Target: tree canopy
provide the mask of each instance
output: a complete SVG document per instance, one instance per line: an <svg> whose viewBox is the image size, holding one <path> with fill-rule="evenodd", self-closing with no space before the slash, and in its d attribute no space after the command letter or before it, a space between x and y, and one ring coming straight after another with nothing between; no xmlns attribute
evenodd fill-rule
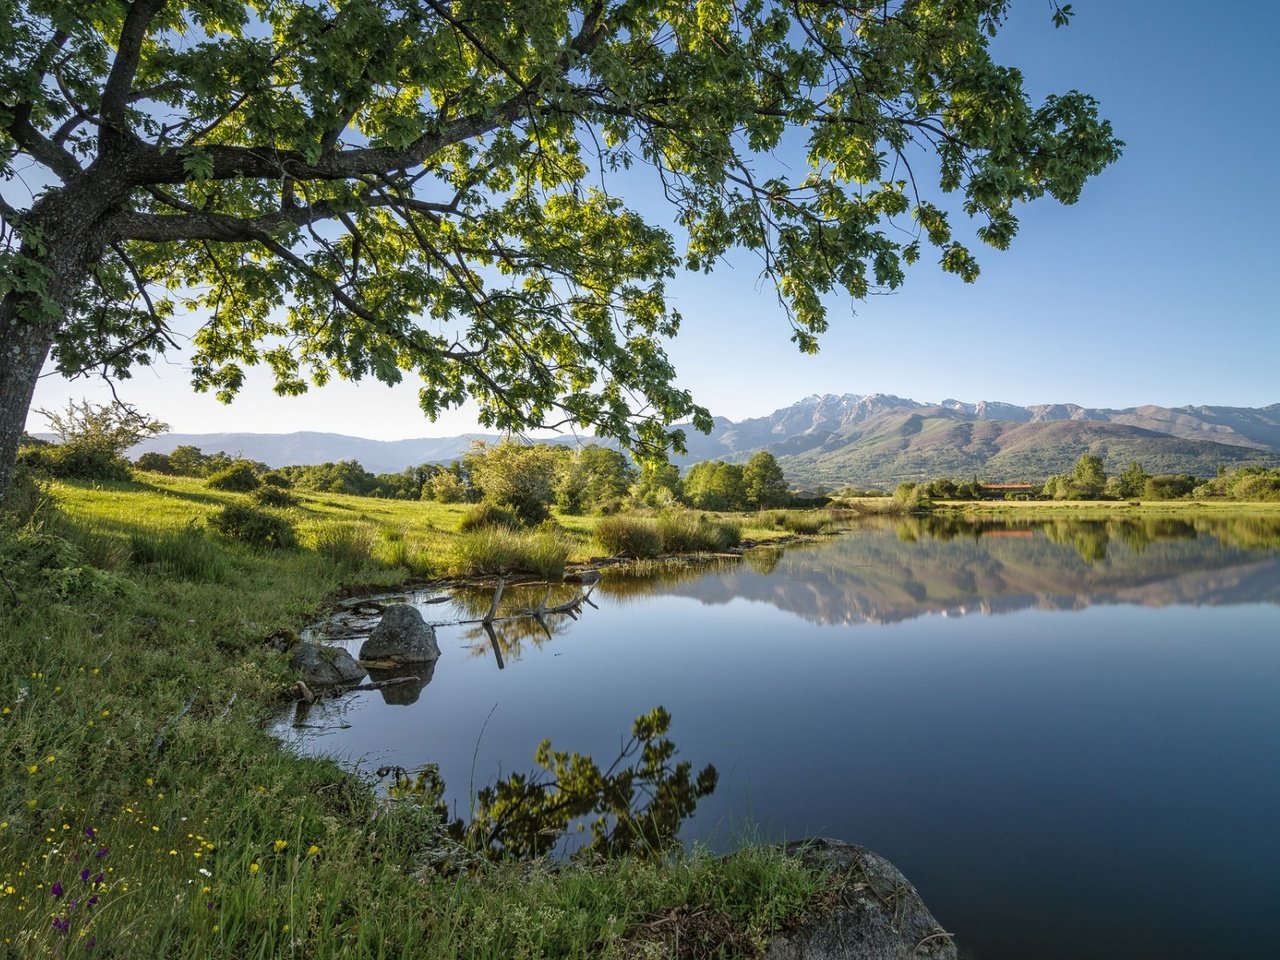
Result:
<svg viewBox="0 0 1280 960"><path fill-rule="evenodd" d="M429 417L472 397L486 426L515 430L574 422L650 451L682 444L681 419L707 430L710 415L677 386L663 344L680 325L665 288L678 268L707 271L735 248L754 250L787 311L799 349L812 352L827 324L823 296L841 288L856 299L903 282L904 268L931 246L943 269L973 281L979 266L948 212L968 214L978 241L1004 249L1017 231L1015 204L1047 195L1069 204L1122 147L1090 97L1073 90L1032 103L1017 69L994 62L987 43L1003 23L1010 0L844 0L782 4L763 0L343 0L0 0L0 324L0 490L4 490L36 378L50 351L64 373L94 370L119 378L173 344L169 323L196 311L194 385L232 398L251 364L267 364L284 395L333 378L421 379L420 406ZM660 190L668 214L631 210L617 191L646 177ZM1055 23L1065 23L1070 8L1051 3Z"/></svg>

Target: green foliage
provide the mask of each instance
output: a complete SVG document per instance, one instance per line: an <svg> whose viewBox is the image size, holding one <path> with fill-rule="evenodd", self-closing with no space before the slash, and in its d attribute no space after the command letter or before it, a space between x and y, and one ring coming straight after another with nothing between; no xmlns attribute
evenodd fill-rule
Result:
<svg viewBox="0 0 1280 960"><path fill-rule="evenodd" d="M36 478L31 468L20 462L14 472L9 492L0 503L0 525L7 523L21 525L30 521L43 504L49 502L49 497Z"/></svg>
<svg viewBox="0 0 1280 960"><path fill-rule="evenodd" d="M1240 501L1271 501L1280 500L1280 468L1243 467L1232 471L1220 470L1219 475L1194 489L1194 495L1198 498L1220 497ZM1173 490L1182 488L1162 484L1161 489ZM1151 478L1162 481L1166 478Z"/></svg>
<svg viewBox="0 0 1280 960"><path fill-rule="evenodd" d="M485 425L510 432L566 419L651 450L683 443L682 420L709 430L711 416L678 386L663 344L680 325L666 292L676 270L708 271L735 249L768 250L764 269L786 307L798 349L816 351L833 289L858 299L903 284L906 268L926 255L967 282L980 273L973 246L1009 247L1017 231L1016 205L1046 196L1074 203L1087 180L1118 158L1122 147L1090 96L1073 90L1032 101L1017 70L993 60L991 42L1006 18L1007 0L961 4L899 3L890 16L871 4L807 5L634 2L577 6L529 0L513 32L510 10L482 5L463 17L428 14L416 4L188 2L131 6L14 2L0 40L8 112L0 131L0 178L33 168L39 196L5 217L23 238L0 257L0 294L19 324L48 327L60 369L125 373L168 347L167 321L182 308L202 312L192 365L197 385L228 399L243 386L247 364L269 366L279 392L293 395L338 376L398 383L410 372L421 378L420 405L429 416L473 398ZM625 206L609 179L636 165L659 169L684 242ZM89 249L67 223L99 224L112 241ZM943 202L975 225L962 229Z"/></svg>
<svg viewBox="0 0 1280 960"><path fill-rule="evenodd" d="M534 525L546 519L555 496L554 488L560 457L568 455L568 451L557 451L544 444L525 445L508 441L496 444L476 443L464 459L465 469L469 472L473 485L483 493L485 499L510 510L522 524Z"/></svg>
<svg viewBox="0 0 1280 960"><path fill-rule="evenodd" d="M443 471L434 475L423 488L422 497L446 504L464 502L467 498L467 490L460 478L454 473L450 471Z"/></svg>
<svg viewBox="0 0 1280 960"><path fill-rule="evenodd" d="M1092 454L1082 454L1076 462L1071 475L1071 487L1074 493L1073 499L1097 499L1102 496L1107 478L1102 458Z"/></svg>
<svg viewBox="0 0 1280 960"><path fill-rule="evenodd" d="M292 548L297 545L297 535L293 525L286 517L242 504L228 504L210 517L208 522L211 527L227 539L255 547L274 549Z"/></svg>
<svg viewBox="0 0 1280 960"><path fill-rule="evenodd" d="M176 473L170 458L167 454L156 452L147 452L142 454L134 461L134 465L140 470L171 475Z"/></svg>
<svg viewBox="0 0 1280 960"><path fill-rule="evenodd" d="M126 480L130 477L129 465L123 454L133 445L168 428L164 423L146 417L125 405L95 405L85 401L70 401L64 411L39 410L59 438L58 445L28 445L21 450L20 461L28 467L57 478L103 481Z"/></svg>
<svg viewBox="0 0 1280 960"><path fill-rule="evenodd" d="M718 511L733 511L747 509L747 500L744 479L744 467L739 464L730 464L720 460L693 464L686 473L683 484L684 500L690 505L699 509Z"/></svg>
<svg viewBox="0 0 1280 960"><path fill-rule="evenodd" d="M293 486L292 481L283 473L277 470L271 470L262 474L258 479L263 485L279 489L288 489Z"/></svg>
<svg viewBox="0 0 1280 960"><path fill-rule="evenodd" d="M893 496L894 504L901 509L909 512L930 510L933 506L926 493L926 489L924 485L911 482L902 482L896 486Z"/></svg>
<svg viewBox="0 0 1280 960"><path fill-rule="evenodd" d="M1149 476L1146 471L1138 461L1132 460L1124 471L1115 478L1115 494L1117 498L1127 500L1143 497Z"/></svg>
<svg viewBox="0 0 1280 960"><path fill-rule="evenodd" d="M748 461L743 472L743 495L747 507L756 509L783 505L788 500L788 486L784 474L775 457L769 452L762 450L753 455Z"/></svg>
<svg viewBox="0 0 1280 960"><path fill-rule="evenodd" d="M72 601L101 600L119 591L123 586L122 581L93 562L94 558L76 543L62 535L65 531L53 531L44 527L16 526L11 521L0 523L0 569L6 578L0 585L0 609Z"/></svg>
<svg viewBox="0 0 1280 960"><path fill-rule="evenodd" d="M299 502L298 498L281 487L275 486L269 486L264 483L261 487L253 491L253 500L259 506L282 509L296 506Z"/></svg>
<svg viewBox="0 0 1280 960"><path fill-rule="evenodd" d="M629 516L609 516L603 518L596 524L593 535L608 555L642 559L655 557L662 551L663 543L657 522L649 518Z"/></svg>
<svg viewBox="0 0 1280 960"><path fill-rule="evenodd" d="M258 489L260 481L252 465L246 462L239 462L211 474L206 481L206 486L212 489L231 492L250 492Z"/></svg>
<svg viewBox="0 0 1280 960"><path fill-rule="evenodd" d="M631 490L631 494L636 501L649 507L667 507L677 502L683 494L683 484L676 465L665 462L647 462L642 465L640 475Z"/></svg>
<svg viewBox="0 0 1280 960"><path fill-rule="evenodd" d="M558 509L565 514L576 514L593 511L598 512L606 505L620 502L637 478L637 472L627 457L618 451L592 444L578 449L562 461L555 483L555 501Z"/></svg>
<svg viewBox="0 0 1280 960"><path fill-rule="evenodd" d="M465 533L493 527L506 527L511 528L519 526L519 522L516 516L509 510L487 501L482 501L474 506L463 515L458 526L459 531Z"/></svg>

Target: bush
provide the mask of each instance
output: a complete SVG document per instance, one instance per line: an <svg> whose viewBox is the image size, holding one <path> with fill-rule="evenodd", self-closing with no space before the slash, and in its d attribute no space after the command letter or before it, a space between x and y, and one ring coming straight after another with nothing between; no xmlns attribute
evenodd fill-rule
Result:
<svg viewBox="0 0 1280 960"><path fill-rule="evenodd" d="M26 446L20 450L18 462L30 469L60 479L103 481L128 481L132 475L127 461L106 448L82 444L56 445Z"/></svg>
<svg viewBox="0 0 1280 960"><path fill-rule="evenodd" d="M254 502L261 506L280 508L287 508L298 504L298 498L278 486L264 486L254 491L253 496Z"/></svg>
<svg viewBox="0 0 1280 960"><path fill-rule="evenodd" d="M227 539L253 546L273 549L294 547L297 543L296 531L292 523L285 517L242 504L229 504L208 520L210 526Z"/></svg>
<svg viewBox="0 0 1280 960"><path fill-rule="evenodd" d="M283 473L277 470L270 470L263 474L258 478L261 484L272 487L284 489L292 488L293 484L291 480Z"/></svg>
<svg viewBox="0 0 1280 960"><path fill-rule="evenodd" d="M485 501L474 506L464 514L459 525L459 531L465 533L496 527L515 528L520 523L512 512L491 502Z"/></svg>
<svg viewBox="0 0 1280 960"><path fill-rule="evenodd" d="M376 529L372 523L328 521L317 528L309 545L324 558L347 569L357 569L372 561Z"/></svg>
<svg viewBox="0 0 1280 960"><path fill-rule="evenodd" d="M717 552L738 546L741 541L741 527L735 522L713 518L685 510L666 511L658 517L657 526L664 552L678 553Z"/></svg>
<svg viewBox="0 0 1280 960"><path fill-rule="evenodd" d="M491 526L461 535L455 540L452 558L452 570L459 575L499 575L517 572L533 573L548 579L561 579L570 548L564 537L548 532L527 533L500 527Z"/></svg>
<svg viewBox="0 0 1280 960"><path fill-rule="evenodd" d="M661 552L663 543L657 523L650 519L631 516L613 516L603 518L597 525L594 532L595 538L609 555L643 559L655 557Z"/></svg>
<svg viewBox="0 0 1280 960"><path fill-rule="evenodd" d="M233 492L249 492L255 490L260 486L260 482L251 465L245 462L240 462L218 471L210 476L206 481L206 486L212 489Z"/></svg>

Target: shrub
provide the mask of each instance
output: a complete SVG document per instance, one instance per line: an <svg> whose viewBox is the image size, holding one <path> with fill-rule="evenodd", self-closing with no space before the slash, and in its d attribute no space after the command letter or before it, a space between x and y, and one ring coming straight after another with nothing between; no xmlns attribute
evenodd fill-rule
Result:
<svg viewBox="0 0 1280 960"><path fill-rule="evenodd" d="M263 474L258 479L263 485L285 489L292 488L293 482L283 473L277 470L270 470Z"/></svg>
<svg viewBox="0 0 1280 960"><path fill-rule="evenodd" d="M631 516L610 516L602 519L595 528L594 536L607 554L642 559L655 557L661 552L663 543L657 523L650 519Z"/></svg>
<svg viewBox="0 0 1280 960"><path fill-rule="evenodd" d="M673 553L718 552L738 546L741 541L741 528L736 522L711 518L706 515L684 510L671 510L659 515L657 526L664 551Z"/></svg>
<svg viewBox="0 0 1280 960"><path fill-rule="evenodd" d="M365 522L350 522L328 521L316 529L311 539L311 546L319 555L336 564L348 569L356 569L372 561L376 529L373 524Z"/></svg>
<svg viewBox="0 0 1280 960"><path fill-rule="evenodd" d="M33 470L60 479L74 479L98 481L125 481L130 479L131 475L128 463L109 449L92 445L80 444L26 446L21 449L18 462Z"/></svg>
<svg viewBox="0 0 1280 960"><path fill-rule="evenodd" d="M273 548L290 548L297 545L297 536L293 524L285 517L242 504L229 504L209 519L209 525L227 539L256 547Z"/></svg>
<svg viewBox="0 0 1280 960"><path fill-rule="evenodd" d="M298 498L287 491L277 486L264 486L254 490L253 498L256 503L262 506L280 508L287 508L298 504Z"/></svg>
<svg viewBox="0 0 1280 960"><path fill-rule="evenodd" d="M464 533L477 531L485 528L500 527L512 528L518 526L518 520L512 512L491 502L484 501L477 504L464 514L459 525L459 531Z"/></svg>
<svg viewBox="0 0 1280 960"><path fill-rule="evenodd" d="M220 470L209 476L206 482L206 486L212 489L233 492L249 492L258 488L260 484L258 478L251 465L244 462L240 462Z"/></svg>
<svg viewBox="0 0 1280 960"><path fill-rule="evenodd" d="M134 461L134 465L141 470L165 474L174 474L175 472L171 459L167 454L156 452L147 452L142 454Z"/></svg>
<svg viewBox="0 0 1280 960"><path fill-rule="evenodd" d="M500 527L491 526L460 535L455 541L452 558L452 567L455 573L462 575L496 575L517 572L535 573L548 579L561 579L570 548L565 538L546 532L527 533Z"/></svg>

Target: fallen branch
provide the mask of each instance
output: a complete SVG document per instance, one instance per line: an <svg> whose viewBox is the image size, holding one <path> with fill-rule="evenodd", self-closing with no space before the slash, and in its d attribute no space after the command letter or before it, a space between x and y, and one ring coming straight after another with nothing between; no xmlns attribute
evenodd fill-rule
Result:
<svg viewBox="0 0 1280 960"><path fill-rule="evenodd" d="M374 691L401 684L413 682L420 682L421 678L416 675L407 675L387 679L380 681L366 683L342 688L342 692Z"/></svg>

